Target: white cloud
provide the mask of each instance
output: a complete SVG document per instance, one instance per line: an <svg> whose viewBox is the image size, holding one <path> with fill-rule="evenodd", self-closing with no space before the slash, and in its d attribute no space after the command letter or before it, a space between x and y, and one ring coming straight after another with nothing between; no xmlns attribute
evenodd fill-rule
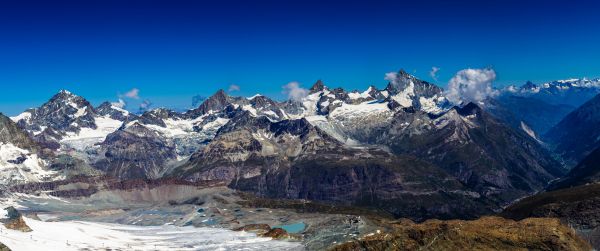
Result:
<svg viewBox="0 0 600 251"><path fill-rule="evenodd" d="M384 79L390 82L395 83L396 83L396 82L398 78L398 73L394 72L388 72L387 74L386 72Z"/></svg>
<svg viewBox="0 0 600 251"><path fill-rule="evenodd" d="M231 92L236 91L240 91L240 86L235 84L231 84L228 88L228 91Z"/></svg>
<svg viewBox="0 0 600 251"><path fill-rule="evenodd" d="M136 99L140 99L139 94L139 89L135 88L132 89L124 94L124 96L129 98Z"/></svg>
<svg viewBox="0 0 600 251"><path fill-rule="evenodd" d="M299 101L303 98L307 96L309 92L310 91L306 89L301 87L299 83L294 81L287 84L282 87L283 89L282 93L287 95L289 99L297 101Z"/></svg>
<svg viewBox="0 0 600 251"><path fill-rule="evenodd" d="M143 101L139 106L139 112L142 113L146 111L150 110L151 105L152 107L152 103L151 101L146 99L146 100Z"/></svg>
<svg viewBox="0 0 600 251"><path fill-rule="evenodd" d="M432 79L435 79L433 80L438 81L438 79L437 72L441 69L438 67L433 66L430 72L429 72Z"/></svg>
<svg viewBox="0 0 600 251"><path fill-rule="evenodd" d="M446 93L447 98L452 102L456 104L471 102L479 102L487 98L487 97L496 95L498 92L492 88L492 83L496 78L496 72L490 68L484 69L465 69L460 71L449 81Z"/></svg>
<svg viewBox="0 0 600 251"><path fill-rule="evenodd" d="M115 107L123 109L126 105L126 103L123 99L119 98L118 102L112 102L111 105Z"/></svg>

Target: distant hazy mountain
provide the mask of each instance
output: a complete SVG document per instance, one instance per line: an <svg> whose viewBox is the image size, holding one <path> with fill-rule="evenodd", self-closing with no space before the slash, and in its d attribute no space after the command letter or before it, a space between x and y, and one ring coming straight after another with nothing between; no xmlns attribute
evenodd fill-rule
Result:
<svg viewBox="0 0 600 251"><path fill-rule="evenodd" d="M550 104L557 105L568 105L574 107L578 107L593 97L600 93L600 79L584 79L578 79L558 80L545 83L538 85L528 82L520 87L510 86L504 89L506 91L519 96L532 97Z"/></svg>
<svg viewBox="0 0 600 251"><path fill-rule="evenodd" d="M515 129L523 131L539 140L551 128L559 122L570 112L577 108L570 105L564 104L555 104L544 101L535 97L530 97L514 95L510 93L503 93L500 95L488 100L485 109L502 121L505 122Z"/></svg>
<svg viewBox="0 0 600 251"><path fill-rule="evenodd" d="M546 133L545 139L554 146L555 152L563 157L568 164L573 165L582 160L585 156L589 155L592 151L600 146L600 96L596 96L569 114L564 118L555 126Z"/></svg>
<svg viewBox="0 0 600 251"><path fill-rule="evenodd" d="M600 79L595 79L591 80L587 79L571 79L567 80L558 80L537 85L529 81L520 87L514 86L510 86L501 90L498 95L487 100L484 108L501 120L510 125L514 128L525 132L538 140L542 140L542 136L551 128L557 124L569 113L593 97L600 93Z"/></svg>
<svg viewBox="0 0 600 251"><path fill-rule="evenodd" d="M596 183L600 182L600 148L598 148L593 151L568 173L563 177L550 185L548 189L553 190L572 187L583 185Z"/></svg>

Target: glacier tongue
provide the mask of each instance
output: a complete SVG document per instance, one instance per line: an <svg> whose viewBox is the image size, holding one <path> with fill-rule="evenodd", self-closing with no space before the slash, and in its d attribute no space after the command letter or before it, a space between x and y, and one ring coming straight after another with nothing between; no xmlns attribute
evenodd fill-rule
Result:
<svg viewBox="0 0 600 251"><path fill-rule="evenodd" d="M91 147L95 144L104 141L107 135L115 131L122 125L122 121L116 120L111 118L107 115L108 116L98 116L94 118L97 127L96 129L85 127L81 128L78 133L72 132L67 132L65 137L59 142L67 147L82 151L87 148Z"/></svg>
<svg viewBox="0 0 600 251"><path fill-rule="evenodd" d="M15 251L28 250L101 250L106 249L129 250L303 250L300 243L273 240L269 238L259 237L252 233L235 231L224 229L204 227L179 227L171 225L153 226L138 226L80 221L46 222L28 218L24 218L27 225L31 227L33 231L28 233L6 229L1 223L2 234L0 234L0 241L10 248Z"/></svg>

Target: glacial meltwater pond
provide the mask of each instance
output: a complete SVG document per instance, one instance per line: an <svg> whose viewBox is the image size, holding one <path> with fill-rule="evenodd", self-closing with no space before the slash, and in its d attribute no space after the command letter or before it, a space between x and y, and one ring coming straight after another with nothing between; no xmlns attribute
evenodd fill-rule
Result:
<svg viewBox="0 0 600 251"><path fill-rule="evenodd" d="M278 226L274 226L274 228L281 228L285 230L289 233L294 233L292 234L301 233L306 228L306 224L303 222L300 222L296 223Z"/></svg>

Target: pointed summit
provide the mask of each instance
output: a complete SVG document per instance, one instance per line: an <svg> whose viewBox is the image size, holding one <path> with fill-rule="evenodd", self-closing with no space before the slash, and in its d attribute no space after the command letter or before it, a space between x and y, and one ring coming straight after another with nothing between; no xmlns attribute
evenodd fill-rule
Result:
<svg viewBox="0 0 600 251"><path fill-rule="evenodd" d="M219 89L217 92L205 100L198 108L188 111L187 115L192 117L196 117L207 113L219 111L223 109L228 105L229 105L231 101L231 97L227 95L223 89Z"/></svg>
<svg viewBox="0 0 600 251"><path fill-rule="evenodd" d="M419 79L412 75L408 73L403 69L401 69L396 73L390 73L386 74L386 78L389 82L385 90L387 90L390 94L394 95L405 90L409 90L414 96L418 96L431 97L442 92L441 88L435 85Z"/></svg>
<svg viewBox="0 0 600 251"><path fill-rule="evenodd" d="M61 89L59 92L59 94L64 94L69 95L73 94L71 92L65 89Z"/></svg>
<svg viewBox="0 0 600 251"><path fill-rule="evenodd" d="M211 95L211 98L216 97L223 97L227 96L226 92L222 89L219 89L215 94L214 93L212 97Z"/></svg>
<svg viewBox="0 0 600 251"><path fill-rule="evenodd" d="M400 69L398 73L399 76L410 77L414 78L415 77L405 71L404 69Z"/></svg>
<svg viewBox="0 0 600 251"><path fill-rule="evenodd" d="M389 92L394 94L408 87L411 82L417 82L415 77L407 73L404 69L400 69L397 73L390 73L386 74L386 78L389 82L386 88Z"/></svg>
<svg viewBox="0 0 600 251"><path fill-rule="evenodd" d="M309 89L310 91L310 93L314 93L322 91L325 89L325 85L323 84L322 80L317 80L317 82Z"/></svg>
<svg viewBox="0 0 600 251"><path fill-rule="evenodd" d="M63 89L62 89L53 96L52 97L50 100L62 100L76 97L80 97L76 95L67 90Z"/></svg>

